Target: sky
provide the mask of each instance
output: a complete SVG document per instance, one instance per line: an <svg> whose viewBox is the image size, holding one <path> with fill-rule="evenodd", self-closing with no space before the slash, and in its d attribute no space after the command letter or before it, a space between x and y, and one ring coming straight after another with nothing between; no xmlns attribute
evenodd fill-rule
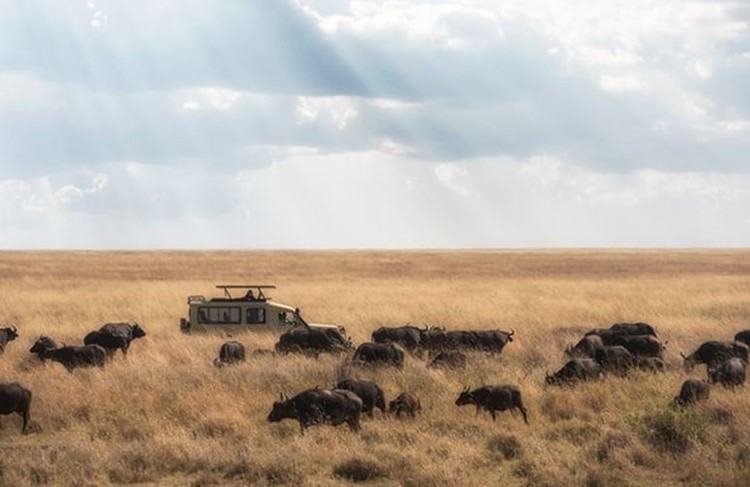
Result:
<svg viewBox="0 0 750 487"><path fill-rule="evenodd" d="M384 1L302 0L23 0L0 2L0 249L230 249L708 247L750 247L750 3L742 1L420 0Z"/></svg>

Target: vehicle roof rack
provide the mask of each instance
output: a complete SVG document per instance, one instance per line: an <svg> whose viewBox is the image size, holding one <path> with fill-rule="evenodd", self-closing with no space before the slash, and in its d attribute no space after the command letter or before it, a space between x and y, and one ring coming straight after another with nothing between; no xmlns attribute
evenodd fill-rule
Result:
<svg viewBox="0 0 750 487"><path fill-rule="evenodd" d="M267 289L275 289L277 286L270 284L222 284L215 287L218 289L222 289L227 299L232 300L252 300L265 301L267 298L262 290ZM248 291L244 297L240 298L234 298L229 291L231 289L248 289ZM252 289L256 289L258 294L257 296L252 296Z"/></svg>

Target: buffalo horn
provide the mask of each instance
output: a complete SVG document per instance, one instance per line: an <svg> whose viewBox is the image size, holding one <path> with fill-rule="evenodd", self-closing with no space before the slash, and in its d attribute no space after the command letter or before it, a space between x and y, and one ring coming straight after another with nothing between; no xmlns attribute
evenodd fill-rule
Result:
<svg viewBox="0 0 750 487"><path fill-rule="evenodd" d="M17 331L17 329L15 325L12 326L12 330L15 334Z"/></svg>
<svg viewBox="0 0 750 487"><path fill-rule="evenodd" d="M683 359L687 359L687 358L682 351L681 353L680 351L680 355Z"/></svg>
<svg viewBox="0 0 750 487"><path fill-rule="evenodd" d="M514 335L514 331L512 328L510 332L509 331L509 336L513 336Z"/></svg>

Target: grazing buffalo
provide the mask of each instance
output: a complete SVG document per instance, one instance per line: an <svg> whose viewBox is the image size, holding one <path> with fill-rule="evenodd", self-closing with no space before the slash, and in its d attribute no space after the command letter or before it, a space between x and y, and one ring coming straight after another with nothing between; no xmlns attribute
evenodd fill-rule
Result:
<svg viewBox="0 0 750 487"><path fill-rule="evenodd" d="M214 360L214 364L218 367L221 367L234 364L245 361L245 348L243 344L238 341L233 340L223 343L219 352L219 357Z"/></svg>
<svg viewBox="0 0 750 487"><path fill-rule="evenodd" d="M579 357L594 358L596 351L604 347L604 343L600 335L594 334L590 334L583 337L576 345L567 347L566 354L573 357Z"/></svg>
<svg viewBox="0 0 750 487"><path fill-rule="evenodd" d="M428 331L427 326L423 329L409 325L398 327L381 327L372 332L371 339L373 343L396 343L400 345L407 351L412 353L418 350L422 340L422 336L424 332Z"/></svg>
<svg viewBox="0 0 750 487"><path fill-rule="evenodd" d="M594 359L601 366L603 371L620 375L625 374L634 367L634 356L625 348L621 346L606 346L596 350Z"/></svg>
<svg viewBox="0 0 750 487"><path fill-rule="evenodd" d="M419 396L414 392L403 392L397 396L394 400L390 401L388 410L390 414L394 414L398 417L400 417L401 413L408 414L413 418L415 417L417 412L422 410Z"/></svg>
<svg viewBox="0 0 750 487"><path fill-rule="evenodd" d="M547 372L545 380L547 384L571 384L575 382L593 380L599 379L603 373L602 367L593 359L587 358L575 358L570 360L556 373L551 375Z"/></svg>
<svg viewBox="0 0 750 487"><path fill-rule="evenodd" d="M674 399L675 403L680 406L684 406L708 399L710 388L709 383L702 379L690 378L685 381L682 385L679 394Z"/></svg>
<svg viewBox="0 0 750 487"><path fill-rule="evenodd" d="M482 409L489 411L494 422L496 418L496 411L503 411L507 410L518 409L523 416L524 422L528 425L527 409L523 406L520 389L514 385L506 385L492 386L484 385L472 391L467 387L461 392L455 403L457 406L461 406L471 404L475 405L477 414Z"/></svg>
<svg viewBox="0 0 750 487"><path fill-rule="evenodd" d="M741 359L734 357L724 361L716 367L708 369L708 379L709 383L718 383L727 388L732 388L740 386L744 384L746 379L746 373L747 363Z"/></svg>
<svg viewBox="0 0 750 487"><path fill-rule="evenodd" d="M362 412L367 414L372 418L376 407L385 415L386 410L385 397L382 389L376 382L356 379L345 379L340 381L336 385L336 389L348 390L356 394L362 401Z"/></svg>
<svg viewBox="0 0 750 487"><path fill-rule="evenodd" d="M65 346L50 348L48 346L51 340L47 337L42 337L35 342L30 351L30 352L38 355L42 360L49 359L60 363L70 372L79 367L89 367L94 366L103 367L106 361L107 353L104 348L98 345L70 346Z"/></svg>
<svg viewBox="0 0 750 487"><path fill-rule="evenodd" d="M632 355L643 356L661 357L664 349L664 344L657 338L651 335L616 335L608 336L606 335L601 337L605 346L621 346L627 349Z"/></svg>
<svg viewBox="0 0 750 487"><path fill-rule="evenodd" d="M635 367L645 371L654 372L664 372L666 368L665 364L662 358L657 357L653 357L633 356L634 364Z"/></svg>
<svg viewBox="0 0 750 487"><path fill-rule="evenodd" d="M735 335L734 340L737 341L744 343L749 346L750 346L750 330L744 330L739 332Z"/></svg>
<svg viewBox="0 0 750 487"><path fill-rule="evenodd" d="M29 414L32 395L30 390L15 382L13 383L0 383L0 414L4 415L13 413L17 413L22 416L22 433L26 433L30 415Z"/></svg>
<svg viewBox="0 0 750 487"><path fill-rule="evenodd" d="M441 368L464 369L466 365L467 358L466 354L456 350L440 351L426 366L430 368Z"/></svg>
<svg viewBox="0 0 750 487"><path fill-rule="evenodd" d="M697 364L705 364L709 368L715 368L720 364L729 358L736 357L741 359L746 362L748 361L748 346L742 342L736 341L708 341L700 345L694 352L687 356L682 353L680 354L684 361L684 368L689 371Z"/></svg>
<svg viewBox="0 0 750 487"><path fill-rule="evenodd" d="M392 365L398 367L403 367L405 354L405 350L399 344L393 343L387 343L383 344L377 343L363 343L357 347L352 358L352 363L363 365Z"/></svg>
<svg viewBox="0 0 750 487"><path fill-rule="evenodd" d="M482 351L494 354L499 354L509 342L513 341L514 330L507 332L495 330L447 331L440 329L435 329L424 333L422 340L425 348L434 351L456 350L460 349Z"/></svg>
<svg viewBox="0 0 750 487"><path fill-rule="evenodd" d="M639 322L637 323L615 323L609 328L598 328L588 331L586 335L611 336L620 335L618 336L627 335L648 335L656 337L655 329L650 324Z"/></svg>
<svg viewBox="0 0 750 487"><path fill-rule="evenodd" d="M308 389L291 398L281 393L279 401L274 402L273 407L267 418L268 422L278 422L284 419L297 419L303 434L308 426L326 423L336 426L346 422L352 431L360 431L360 425L359 420L362 409L363 401L353 392L340 389L329 390L319 389Z"/></svg>
<svg viewBox="0 0 750 487"><path fill-rule="evenodd" d="M322 353L327 353L335 355L351 350L353 347L350 340L346 339L337 329L301 327L291 329L280 336L275 348L276 352L281 353L298 353L308 355L316 358Z"/></svg>
<svg viewBox="0 0 750 487"><path fill-rule="evenodd" d="M0 328L0 354L3 354L6 346L8 342L18 338L17 329L15 326L11 327Z"/></svg>

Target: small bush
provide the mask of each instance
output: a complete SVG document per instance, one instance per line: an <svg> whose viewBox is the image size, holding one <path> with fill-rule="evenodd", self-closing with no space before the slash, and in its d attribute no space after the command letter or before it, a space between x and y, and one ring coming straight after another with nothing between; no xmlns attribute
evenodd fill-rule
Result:
<svg viewBox="0 0 750 487"><path fill-rule="evenodd" d="M644 415L642 419L642 430L644 438L655 448L660 451L676 454L684 454L692 448L694 441L705 441L710 420L699 410L676 410L668 409Z"/></svg>
<svg viewBox="0 0 750 487"><path fill-rule="evenodd" d="M494 454L499 454L507 460L517 458L521 455L521 444L515 436L511 435L501 435L494 435L487 443L487 447L490 452Z"/></svg>
<svg viewBox="0 0 750 487"><path fill-rule="evenodd" d="M378 464L370 460L356 458L352 458L339 464L333 468L333 474L334 476L348 480L352 482L363 482L383 478L387 476L385 470Z"/></svg>

